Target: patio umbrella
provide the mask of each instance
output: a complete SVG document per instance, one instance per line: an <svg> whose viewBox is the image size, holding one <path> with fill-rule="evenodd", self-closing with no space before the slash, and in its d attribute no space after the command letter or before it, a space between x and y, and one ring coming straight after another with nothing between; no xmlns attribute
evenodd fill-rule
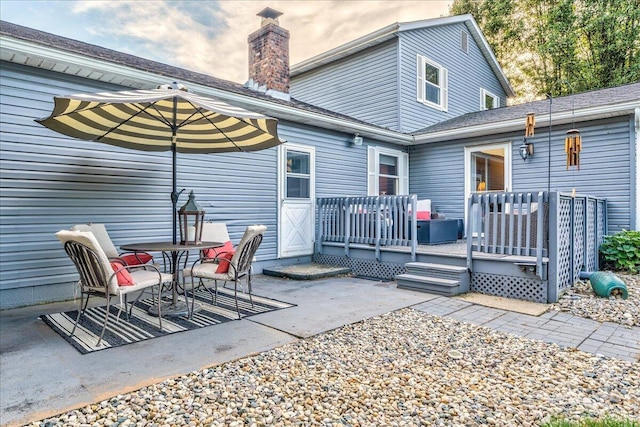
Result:
<svg viewBox="0 0 640 427"><path fill-rule="evenodd" d="M176 153L218 153L263 150L282 143L277 134L277 120L260 114L188 92L182 84L174 83L151 90L137 90L74 95L54 97L54 108L50 116L36 121L57 132L76 138L95 141L126 148L148 151L172 151L172 190L171 197L173 208L173 243L177 240L177 215L176 210L179 194L176 188Z"/></svg>

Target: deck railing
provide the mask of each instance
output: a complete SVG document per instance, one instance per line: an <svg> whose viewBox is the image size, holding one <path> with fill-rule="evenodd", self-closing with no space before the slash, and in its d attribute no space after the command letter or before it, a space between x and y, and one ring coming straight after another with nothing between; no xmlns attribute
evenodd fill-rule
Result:
<svg viewBox="0 0 640 427"><path fill-rule="evenodd" d="M554 302L564 290L572 286L579 278L581 271L597 271L599 267L599 247L603 242L608 228L606 199L587 195L576 195L553 192L549 194L550 216L550 229L549 233L550 245L550 262L548 275L549 283L549 299Z"/></svg>
<svg viewBox="0 0 640 427"><path fill-rule="evenodd" d="M536 257L536 271L542 280L542 258L548 256L549 232L549 201L547 192L501 192L499 193L477 193L471 195L468 202L467 237L467 263L470 271L472 267L472 251L488 253Z"/></svg>
<svg viewBox="0 0 640 427"><path fill-rule="evenodd" d="M567 194L555 192L502 192L472 194L468 201L467 230L467 267L472 271L473 251L488 253L535 257L535 274L542 280L548 280L548 299L555 302L563 290L571 286L577 281L581 270L594 271L598 269L598 250L607 232L606 199L591 196ZM548 256L548 270L543 270L543 260Z"/></svg>
<svg viewBox="0 0 640 427"><path fill-rule="evenodd" d="M410 246L412 260L414 260L417 246L416 211L417 195L406 195L404 196L381 196L326 198L318 198L317 202L318 214L318 227L316 243L316 251L322 254L322 242L339 242L344 243L345 253L348 257L350 244L362 244L375 245L376 253L376 259L380 261L380 247L385 245Z"/></svg>

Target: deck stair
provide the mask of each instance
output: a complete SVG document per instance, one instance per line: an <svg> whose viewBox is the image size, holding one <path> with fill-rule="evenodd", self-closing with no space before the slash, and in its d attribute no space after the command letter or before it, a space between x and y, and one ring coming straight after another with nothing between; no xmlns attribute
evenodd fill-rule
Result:
<svg viewBox="0 0 640 427"><path fill-rule="evenodd" d="M452 296L468 292L470 284L470 276L466 267L438 264L418 262L410 262L405 265L406 273L395 276L398 288L433 293L445 296Z"/></svg>

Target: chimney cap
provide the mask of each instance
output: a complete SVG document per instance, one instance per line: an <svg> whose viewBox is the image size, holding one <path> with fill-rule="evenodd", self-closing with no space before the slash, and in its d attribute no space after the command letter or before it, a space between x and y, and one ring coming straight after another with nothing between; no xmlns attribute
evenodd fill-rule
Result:
<svg viewBox="0 0 640 427"><path fill-rule="evenodd" d="M259 16L265 19L276 19L284 13L275 10L269 7L266 7L256 15Z"/></svg>

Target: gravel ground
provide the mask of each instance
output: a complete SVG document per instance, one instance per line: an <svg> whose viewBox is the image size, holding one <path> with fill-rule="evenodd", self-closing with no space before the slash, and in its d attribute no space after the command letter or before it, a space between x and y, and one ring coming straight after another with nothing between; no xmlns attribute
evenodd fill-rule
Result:
<svg viewBox="0 0 640 427"><path fill-rule="evenodd" d="M602 298L595 294L588 280L576 283L573 288L564 295L558 303L552 305L551 309L567 312L577 316L588 318L602 322L610 322L619 323L628 326L640 326L640 275L627 275L616 273L626 285L628 292L628 299L624 300L619 297Z"/></svg>
<svg viewBox="0 0 640 427"><path fill-rule="evenodd" d="M259 354L171 380L32 424L36 426L101 426L178 426L182 425L233 426L290 425L308 426L472 426L476 425L537 426L556 416L565 418L596 417L628 418L640 422L640 364L621 361L514 336L409 309L403 309Z"/></svg>

